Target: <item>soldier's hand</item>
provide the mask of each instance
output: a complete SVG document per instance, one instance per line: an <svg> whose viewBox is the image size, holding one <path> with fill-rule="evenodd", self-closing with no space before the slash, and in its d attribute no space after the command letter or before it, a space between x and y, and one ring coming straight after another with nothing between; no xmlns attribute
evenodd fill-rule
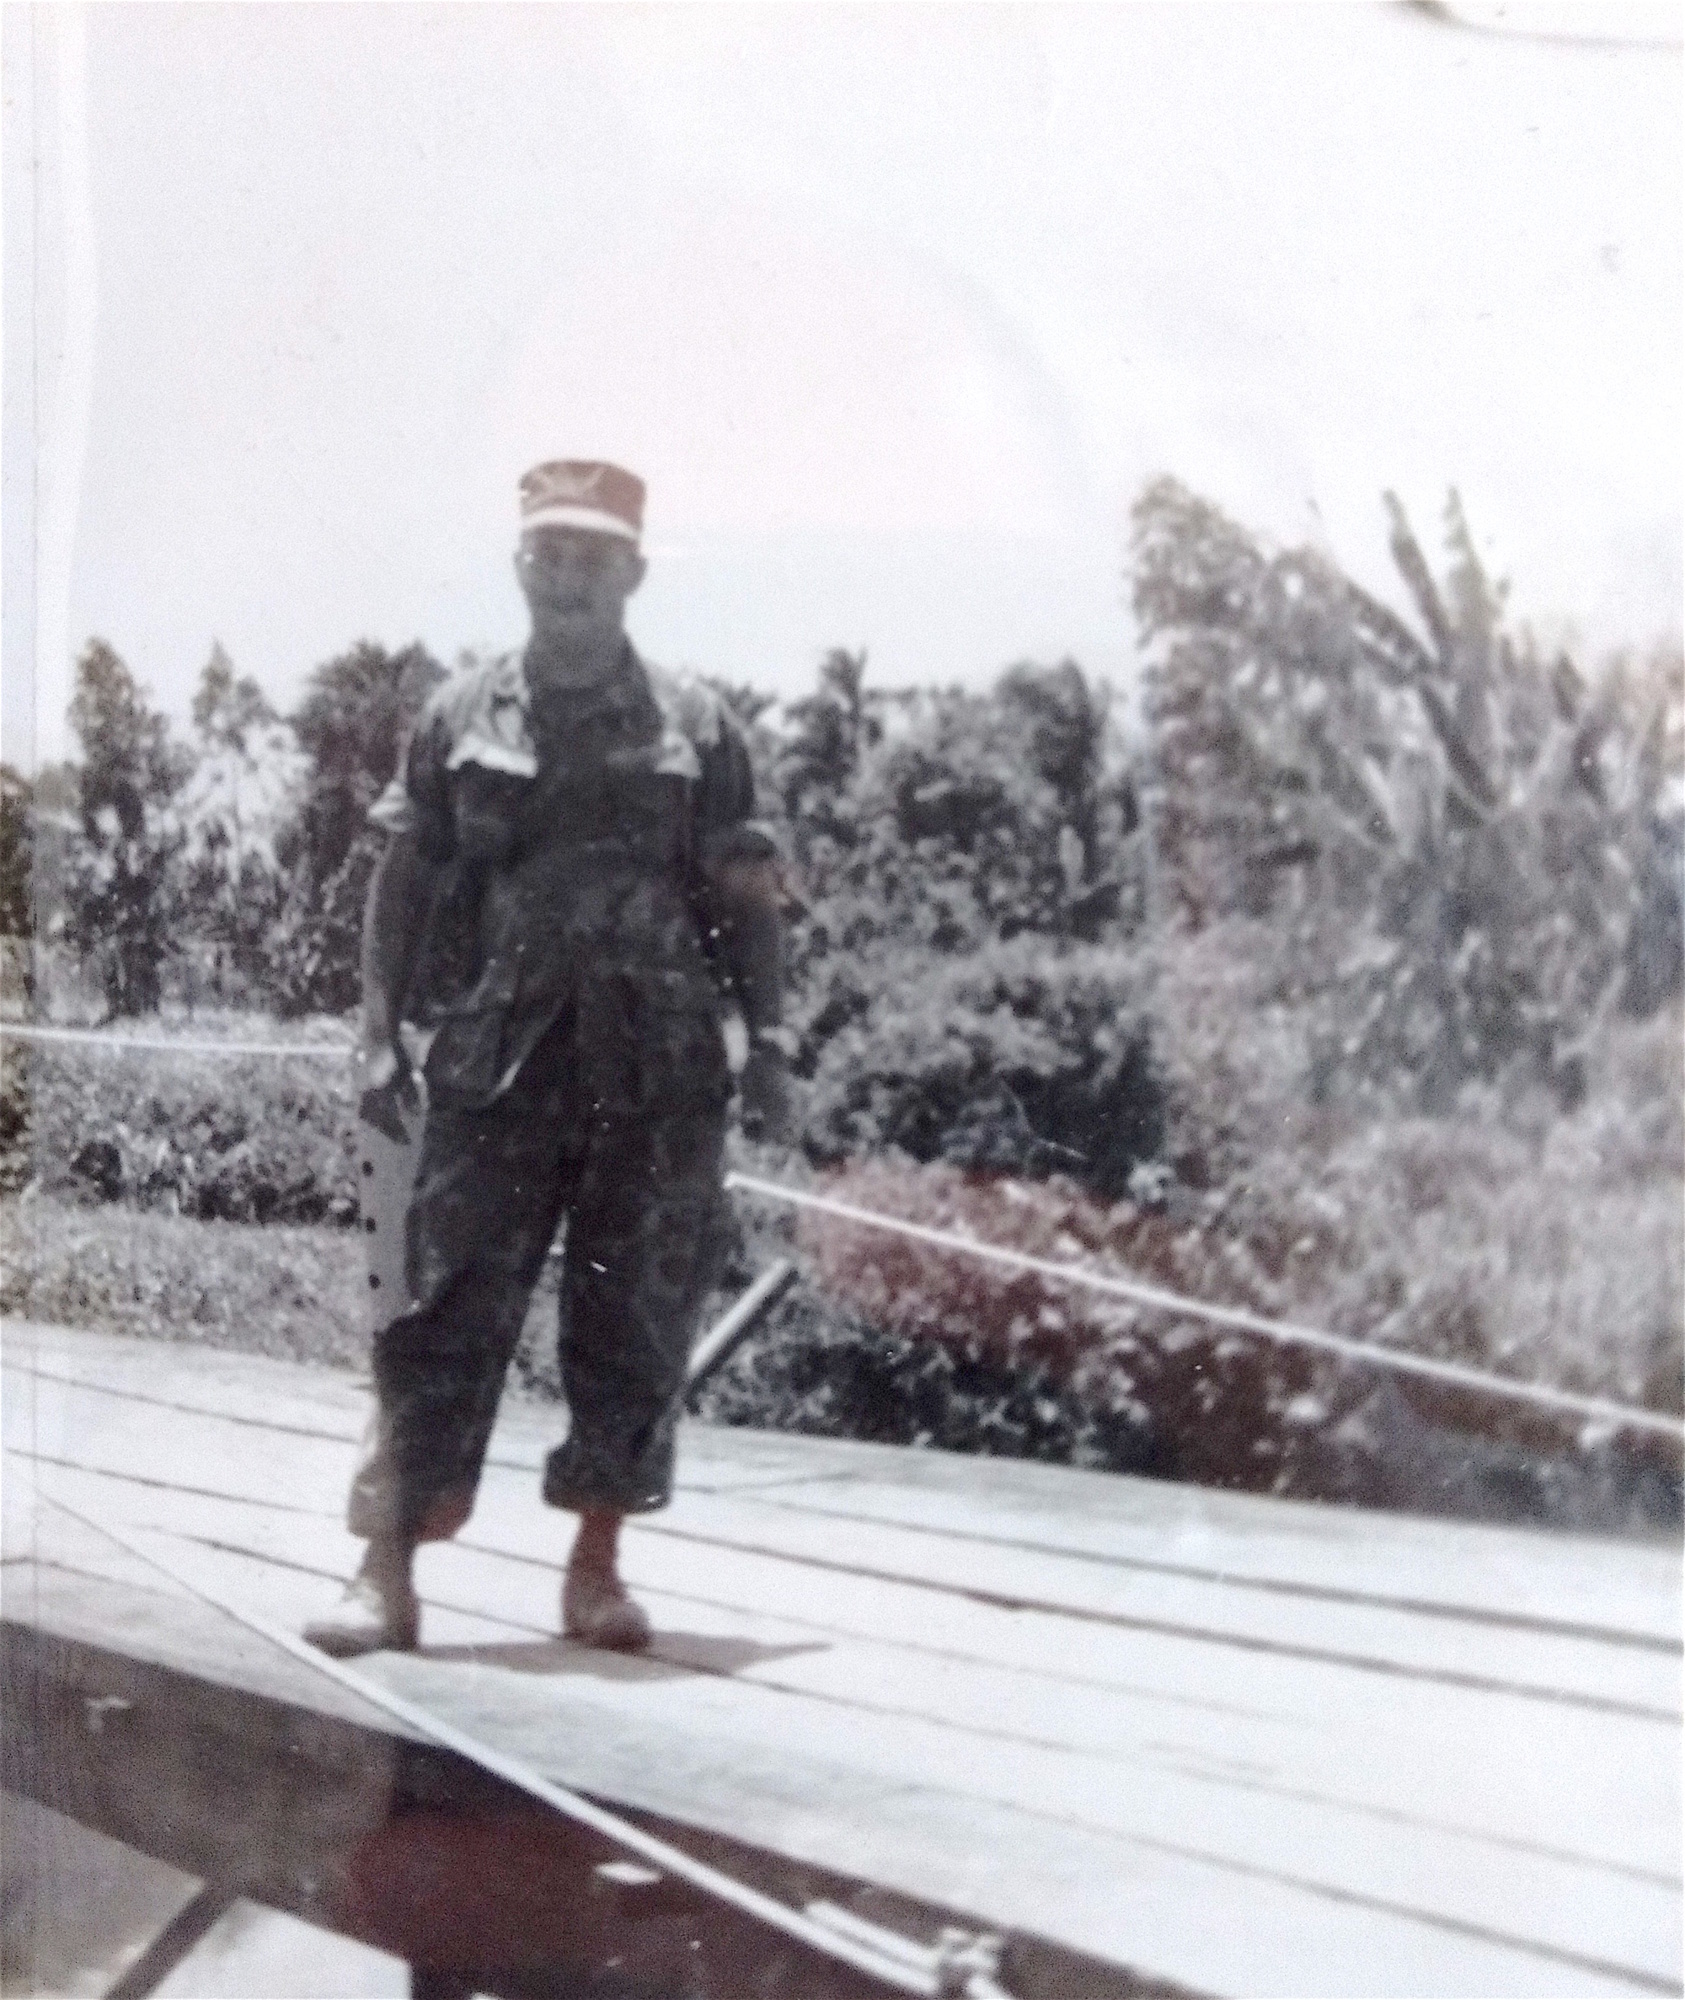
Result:
<svg viewBox="0 0 1685 2000"><path fill-rule="evenodd" d="M358 1049L356 1060L359 1086L359 1116L395 1143L406 1144L410 1136L404 1114L414 1115L420 1109L420 1096L405 1053L393 1043Z"/></svg>
<svg viewBox="0 0 1685 2000"><path fill-rule="evenodd" d="M788 1141L792 1127L792 1087L783 1055L776 1049L759 1043L753 1043L738 1081L741 1125L746 1137L757 1140Z"/></svg>

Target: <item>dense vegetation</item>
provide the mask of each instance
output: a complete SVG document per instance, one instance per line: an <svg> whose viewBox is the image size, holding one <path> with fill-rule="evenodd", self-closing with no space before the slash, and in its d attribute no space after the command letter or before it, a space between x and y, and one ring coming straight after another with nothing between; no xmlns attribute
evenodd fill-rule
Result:
<svg viewBox="0 0 1685 2000"><path fill-rule="evenodd" d="M0 1061L0 1193L24 1191L79 1203L113 1203L175 1215L244 1223L321 1223L349 1227L358 1217L349 1066L313 1057L232 1056L218 1059L8 1041ZM335 1039L349 1040L334 1022Z"/></svg>
<svg viewBox="0 0 1685 2000"><path fill-rule="evenodd" d="M864 654L832 653L811 695L780 710L754 690L721 687L749 735L761 800L791 859L791 1001L803 1109L794 1152L762 1164L826 1178L857 1199L1059 1256L1091 1254L1183 1291L1668 1409L1680 1408L1682 719L1678 654L1577 664L1515 626L1452 498L1441 579L1390 498L1392 550L1414 617L1402 619L1313 550L1276 551L1170 480L1136 505L1131 577L1147 669L1138 724L1073 662L1014 665L988 691L875 689ZM316 671L298 714L284 722L218 650L205 670L189 746L176 743L108 645L92 643L78 673L79 765L0 787L0 908L13 932L33 924L40 1004L65 1002L54 966L92 967L89 1013L242 1006L298 1023L354 1004L359 909L376 848L364 814L395 768L406 726L442 669L421 650L360 645ZM751 1215L749 1235L795 1242L811 1278L709 1393L714 1414L1300 1490L1375 1491L1376 1468L1426 1421L1480 1431L1489 1454L1563 1444L1561 1427L1413 1391L1150 1314L1112 1310L841 1226L793 1228ZM115 1203L197 1222L347 1223L345 1080L297 1063L205 1066L12 1049L0 1091L0 1185L44 1205Z"/></svg>

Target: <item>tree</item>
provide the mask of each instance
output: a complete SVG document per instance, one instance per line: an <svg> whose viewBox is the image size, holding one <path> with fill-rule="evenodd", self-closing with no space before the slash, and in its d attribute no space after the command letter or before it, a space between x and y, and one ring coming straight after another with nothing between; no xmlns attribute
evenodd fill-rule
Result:
<svg viewBox="0 0 1685 2000"><path fill-rule="evenodd" d="M187 926L214 956L219 976L231 969L247 990L262 990L269 979L271 939L287 890L276 847L283 828L297 811L308 764L290 726L276 715L255 680L237 676L226 651L216 642L191 706L198 743L198 758L175 803L184 843L178 863L179 894Z"/></svg>
<svg viewBox="0 0 1685 2000"><path fill-rule="evenodd" d="M1505 624L1505 588L1487 577L1455 493L1446 506L1447 576L1437 583L1397 498L1387 495L1393 556L1427 638L1310 549L1268 553L1257 539L1169 479L1144 491L1134 511L1134 601L1144 639L1153 647L1147 690L1157 769L1152 818L1168 919L1196 927L1232 911L1272 916L1296 930L1301 971L1330 1001L1325 1075L1336 1068L1443 1109L1466 1080L1520 1072L1548 1082L1570 1103L1582 1086L1585 1040L1614 1006L1678 984L1677 973L1635 972L1635 939L1655 918L1643 907L1679 766L1678 686L1611 673L1593 687L1563 654L1548 664Z"/></svg>
<svg viewBox="0 0 1685 2000"><path fill-rule="evenodd" d="M1153 835L1165 918L1195 926L1236 911L1265 915L1292 886L1295 871L1316 866L1318 896L1344 910L1364 907L1387 830L1376 775L1405 772L1429 746L1411 704L1391 699L1391 676L1376 673L1363 648L1368 631L1414 645L1397 620L1367 599L1321 556L1301 549L1272 559L1244 529L1170 479L1148 487L1134 508L1134 605L1144 644L1152 648L1146 690L1154 763Z"/></svg>
<svg viewBox="0 0 1685 2000"><path fill-rule="evenodd" d="M0 763L0 935L21 938L32 934L36 925L33 877L33 789L27 780L9 766Z"/></svg>
<svg viewBox="0 0 1685 2000"><path fill-rule="evenodd" d="M219 640L215 640L192 703L193 722L205 751L230 750L246 755L252 733L277 721L277 716L256 682L249 677L236 678L233 663Z"/></svg>
<svg viewBox="0 0 1685 2000"><path fill-rule="evenodd" d="M816 1160L890 1148L991 1172L1071 1174L1112 1196L1161 1141L1165 1112L1132 954L1103 937L1132 864L1133 795L1105 696L1072 661L1011 666L990 690L881 691L866 684L864 656L839 650L826 657L815 694L788 709L789 732L774 744L772 794L782 806L807 906L791 931L791 1020L802 1041L797 1066L809 1080L803 1143Z"/></svg>
<svg viewBox="0 0 1685 2000"><path fill-rule="evenodd" d="M368 809L396 772L401 749L428 693L445 677L445 669L417 643L396 652L365 640L315 670L291 722L311 765L296 832L315 882L324 883L342 866L365 831Z"/></svg>
<svg viewBox="0 0 1685 2000"><path fill-rule="evenodd" d="M865 751L882 737L876 709L881 705L865 690L866 652L835 648L821 662L819 685L814 694L787 706L786 719L790 729L779 764L778 786L791 823L848 843L852 840L852 820L843 804Z"/></svg>
<svg viewBox="0 0 1685 2000"><path fill-rule="evenodd" d="M1004 673L996 689L1009 733L1021 743L1032 768L1053 793L1060 816L1057 845L1067 898L1056 925L1089 937L1102 919L1116 914L1123 883L1121 846L1136 830L1139 818L1132 774L1126 761L1113 754L1115 742L1109 726L1110 690L1090 683L1075 662L1067 658L1052 668L1022 662Z"/></svg>
<svg viewBox="0 0 1685 2000"><path fill-rule="evenodd" d="M167 717L151 708L125 663L105 640L92 638L78 661L76 687L70 707L70 722L81 743L80 808L85 828L91 839L109 807L123 836L136 839L144 832L147 812L167 802L185 774L183 755L170 741Z"/></svg>
<svg viewBox="0 0 1685 2000"><path fill-rule="evenodd" d="M67 856L64 921L68 942L99 965L107 1005L114 1016L154 1010L160 999L162 970L175 945L169 876L182 841L171 807L188 768L184 756L170 741L166 717L151 707L123 661L106 641L92 639L79 659L69 719L82 747L77 810L81 836Z"/></svg>
<svg viewBox="0 0 1685 2000"><path fill-rule="evenodd" d="M277 845L287 882L285 899L272 936L273 997L284 1011L345 1011L357 1003L360 991L359 954L362 912L369 881L384 839L368 825L368 809L396 773L402 748L429 691L445 677L445 669L417 643L395 652L365 640L315 670L291 725L309 763L298 808Z"/></svg>

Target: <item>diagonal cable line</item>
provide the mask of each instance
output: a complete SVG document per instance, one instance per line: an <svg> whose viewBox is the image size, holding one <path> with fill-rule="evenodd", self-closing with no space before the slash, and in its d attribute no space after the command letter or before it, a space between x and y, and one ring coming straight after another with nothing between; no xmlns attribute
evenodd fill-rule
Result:
<svg viewBox="0 0 1685 2000"><path fill-rule="evenodd" d="M213 1610L232 1619L309 1668L384 1711L416 1733L458 1755L667 1874L827 1960L839 1961L903 1993L935 1997L941 1990L934 1966L929 1972L895 1964L879 1948L842 1936L815 1918L663 1840L396 1692L379 1680L325 1654L282 1627L211 1590L176 1564L108 1520L36 1487L49 1505L155 1570Z"/></svg>
<svg viewBox="0 0 1685 2000"><path fill-rule="evenodd" d="M1685 1443L1685 1420L1639 1406L1500 1376L1468 1366L1265 1316L1244 1308L1210 1303L1134 1278L1043 1257L894 1216L733 1170L725 1176L725 1186L1004 1266L1277 1342L1331 1353L1378 1368L1448 1382L1492 1396L1571 1413L1624 1430L1643 1431ZM349 1044L320 1043L192 1042L110 1035L103 1032L0 1023L0 1038L70 1042L183 1054L291 1056L348 1059L354 1051Z"/></svg>
<svg viewBox="0 0 1685 2000"><path fill-rule="evenodd" d="M1634 1429L1685 1440L1685 1421L1640 1407L1494 1375L1453 1362L1418 1355L1254 1313L1248 1309L1207 1303L1139 1280L1027 1253L734 1171L725 1176L728 1187L955 1252L1144 1305L1173 1312L1289 1345L1313 1348L1388 1369L1442 1380L1502 1397L1535 1403Z"/></svg>

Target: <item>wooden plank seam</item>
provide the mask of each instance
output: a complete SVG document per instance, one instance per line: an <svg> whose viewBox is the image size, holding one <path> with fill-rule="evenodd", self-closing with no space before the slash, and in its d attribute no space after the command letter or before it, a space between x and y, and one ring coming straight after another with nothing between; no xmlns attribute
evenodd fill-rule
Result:
<svg viewBox="0 0 1685 2000"><path fill-rule="evenodd" d="M665 1872L824 1957L840 1961L898 1991L937 2000L1011 2000L994 1977L1000 1943L994 1936L946 1928L933 1951L859 1918L838 1925L829 1907L802 1912L685 1853L482 1741L254 1613L226 1601L106 1521L37 1488L42 1499L83 1526L107 1539L199 1600L411 1728ZM883 1929L881 1942L867 1939L866 1932Z"/></svg>

